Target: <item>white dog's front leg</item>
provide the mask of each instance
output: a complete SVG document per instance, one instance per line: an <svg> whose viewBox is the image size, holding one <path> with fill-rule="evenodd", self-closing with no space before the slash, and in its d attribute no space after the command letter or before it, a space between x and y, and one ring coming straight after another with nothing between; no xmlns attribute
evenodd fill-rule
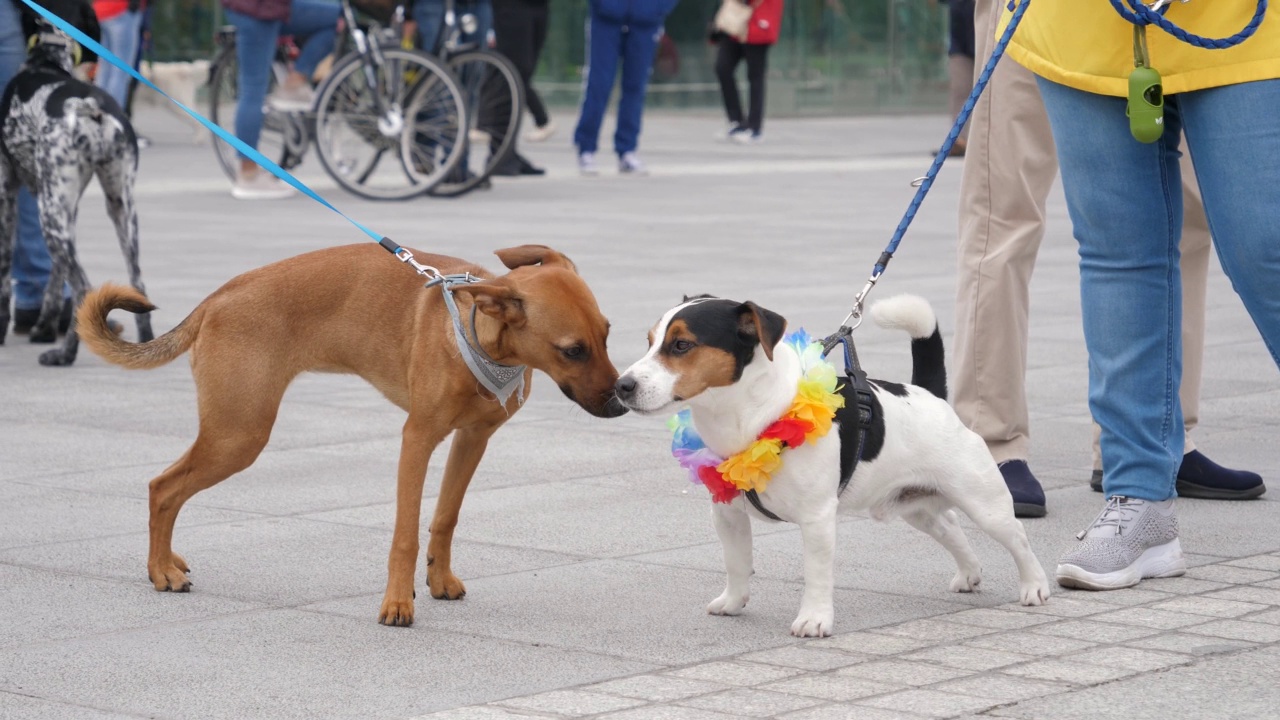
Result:
<svg viewBox="0 0 1280 720"><path fill-rule="evenodd" d="M740 499L731 504L712 503L713 523L722 544L727 576L726 588L722 594L707 605L707 612L716 615L738 615L749 600L749 578L753 571L751 526L749 517L739 505Z"/></svg>
<svg viewBox="0 0 1280 720"><path fill-rule="evenodd" d="M799 614L791 626L791 634L800 637L823 637L831 634L834 620L833 601L833 569L836 534L834 502L830 511L824 512L820 518L801 524L804 554L804 568L805 590Z"/></svg>

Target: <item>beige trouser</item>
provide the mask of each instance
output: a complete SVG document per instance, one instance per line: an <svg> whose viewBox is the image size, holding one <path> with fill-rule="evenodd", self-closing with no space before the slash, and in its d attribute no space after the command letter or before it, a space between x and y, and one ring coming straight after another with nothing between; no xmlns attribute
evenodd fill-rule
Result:
<svg viewBox="0 0 1280 720"><path fill-rule="evenodd" d="M972 115L960 194L957 299L953 380L955 409L965 424L984 438L997 462L1028 458L1030 429L1025 388L1029 309L1029 282L1043 235L1046 200L1058 170L1052 135L1033 74L1007 57L1000 62ZM1180 395L1187 432L1197 424L1204 341L1205 297L1211 242L1205 215L1189 159L1184 153L1182 164L1184 207L1181 268L1183 284L1183 374ZM979 71L992 53L1000 0L977 0L975 17ZM1101 468L1095 425L1094 468ZM1185 452L1195 449L1188 436Z"/></svg>

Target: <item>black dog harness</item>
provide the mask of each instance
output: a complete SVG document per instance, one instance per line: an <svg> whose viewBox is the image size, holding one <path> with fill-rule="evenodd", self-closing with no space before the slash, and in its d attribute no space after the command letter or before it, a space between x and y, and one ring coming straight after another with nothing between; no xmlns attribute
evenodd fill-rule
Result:
<svg viewBox="0 0 1280 720"><path fill-rule="evenodd" d="M850 391L854 395L857 411L857 449L853 456L853 464L847 473L842 472L837 491L837 498L842 494L850 482L865 449L868 432L874 419L874 405L872 399L872 390L865 372L860 366L850 332L846 327L824 340L824 357L838 344L843 344L846 369L846 398ZM743 493L755 509L767 518L778 521L783 519L764 507L756 490L748 490Z"/></svg>

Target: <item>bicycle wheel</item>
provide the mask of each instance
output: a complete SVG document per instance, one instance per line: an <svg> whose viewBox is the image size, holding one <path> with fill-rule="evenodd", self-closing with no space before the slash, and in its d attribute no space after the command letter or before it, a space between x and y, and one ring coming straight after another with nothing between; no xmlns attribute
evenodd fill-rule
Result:
<svg viewBox="0 0 1280 720"><path fill-rule="evenodd" d="M235 136L235 119L239 97L237 60L234 41L230 41L218 56L210 73L209 87L210 121ZM286 169L296 166L301 158L301 152L291 156L289 147L298 145L300 127L288 114L276 112L264 102L262 127L257 148L261 153ZM234 181L240 166L241 156L235 148L215 136L213 144L217 159L226 176ZM283 78L284 68L277 63L273 63L267 95L271 93Z"/></svg>
<svg viewBox="0 0 1280 720"><path fill-rule="evenodd" d="M460 161L463 146L459 136L467 121L462 94L451 73L436 59L424 53L396 48L381 48L382 64L367 69L374 75L371 88L364 58L356 52L339 62L321 87L317 108L315 137L318 153L326 171L349 192L368 199L404 199L426 192ZM401 149L410 127L423 125L432 139L431 152L412 159ZM412 105L431 110L431 118L409 121L416 116L406 110Z"/></svg>
<svg viewBox="0 0 1280 720"><path fill-rule="evenodd" d="M523 84L516 69L508 59L498 53L485 50L472 50L455 55L448 60L448 66L458 78L471 115L464 158L457 168L431 190L430 194L443 197L454 197L472 190L491 175L495 169L512 157L525 104Z"/></svg>

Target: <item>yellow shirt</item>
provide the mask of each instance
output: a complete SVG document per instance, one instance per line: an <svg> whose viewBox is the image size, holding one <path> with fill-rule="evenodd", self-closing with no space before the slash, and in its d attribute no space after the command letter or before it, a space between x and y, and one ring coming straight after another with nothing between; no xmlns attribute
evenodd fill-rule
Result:
<svg viewBox="0 0 1280 720"><path fill-rule="evenodd" d="M1127 96L1127 78L1134 66L1133 25L1121 17L1108 0L1032 0L1008 47L1007 54L1029 70L1054 82L1084 91L1113 96ZM1179 40L1154 25L1146 27L1150 66L1160 72L1165 95L1247 82L1280 78L1280 9L1271 4L1255 34L1240 44L1228 49L1202 49ZM1238 33L1256 12L1256 0L1190 0L1185 4L1174 1L1164 17L1185 31L1208 38L1222 39ZM1001 35L1011 15L1007 8L1008 0L978 0L1001 3L1003 13L996 37Z"/></svg>

